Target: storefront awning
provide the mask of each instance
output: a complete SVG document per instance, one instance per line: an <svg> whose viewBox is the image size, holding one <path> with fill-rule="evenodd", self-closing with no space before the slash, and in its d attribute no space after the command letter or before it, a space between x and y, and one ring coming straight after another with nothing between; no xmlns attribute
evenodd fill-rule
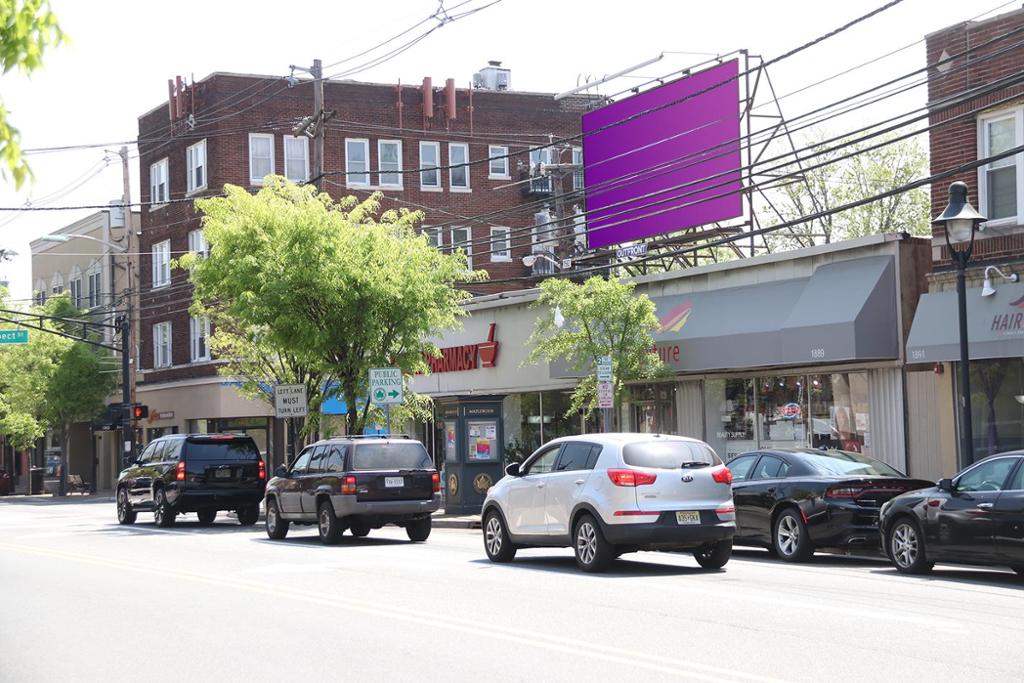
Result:
<svg viewBox="0 0 1024 683"><path fill-rule="evenodd" d="M967 289L966 299L969 357L973 359L1024 357L1024 284L996 283L996 293L982 298L980 288ZM954 290L924 294L919 302L907 344L907 362L934 362L960 360L958 304L957 294Z"/></svg>

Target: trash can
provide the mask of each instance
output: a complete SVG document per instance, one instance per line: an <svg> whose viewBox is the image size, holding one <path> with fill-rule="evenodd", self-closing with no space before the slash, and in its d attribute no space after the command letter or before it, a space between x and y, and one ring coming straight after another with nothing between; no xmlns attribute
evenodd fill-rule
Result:
<svg viewBox="0 0 1024 683"><path fill-rule="evenodd" d="M43 484L45 468L39 467L32 467L30 470L30 494L35 495L42 494L44 488Z"/></svg>
<svg viewBox="0 0 1024 683"><path fill-rule="evenodd" d="M11 493L12 481L11 475L6 470L0 469L0 495L8 495Z"/></svg>

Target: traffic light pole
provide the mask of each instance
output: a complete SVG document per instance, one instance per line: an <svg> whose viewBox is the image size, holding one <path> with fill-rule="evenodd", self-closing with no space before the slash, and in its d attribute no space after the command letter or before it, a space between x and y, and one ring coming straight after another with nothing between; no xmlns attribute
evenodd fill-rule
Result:
<svg viewBox="0 0 1024 683"><path fill-rule="evenodd" d="M131 348L131 324L129 315L125 315L120 318L121 346L122 398L123 409L122 422L122 446L123 450L121 454L122 466L126 465L133 459L135 447L134 442L135 433L134 424L134 412L131 400L130 372Z"/></svg>

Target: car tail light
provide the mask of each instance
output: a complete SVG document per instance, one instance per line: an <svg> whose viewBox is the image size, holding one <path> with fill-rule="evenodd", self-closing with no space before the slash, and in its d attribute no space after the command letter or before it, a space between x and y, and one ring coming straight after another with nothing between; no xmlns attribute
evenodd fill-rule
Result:
<svg viewBox="0 0 1024 683"><path fill-rule="evenodd" d="M186 473L186 464L183 460L179 460L176 465L176 481L184 481Z"/></svg>
<svg viewBox="0 0 1024 683"><path fill-rule="evenodd" d="M346 495L351 495L356 493L356 477L353 475L347 475L343 477L340 489L340 493Z"/></svg>
<svg viewBox="0 0 1024 683"><path fill-rule="evenodd" d="M860 487L839 486L835 487L829 487L826 491L825 498L846 499L852 499L856 498L863 493L864 489Z"/></svg>
<svg viewBox="0 0 1024 683"><path fill-rule="evenodd" d="M432 482L432 492L436 493L440 492L440 477L438 472L433 472L431 476Z"/></svg>
<svg viewBox="0 0 1024 683"><path fill-rule="evenodd" d="M614 511L613 516L619 517L624 516L657 516L661 514L661 511L651 511L629 510Z"/></svg>
<svg viewBox="0 0 1024 683"><path fill-rule="evenodd" d="M266 467L265 462L261 459L258 463L258 475L260 480L266 480Z"/></svg>
<svg viewBox="0 0 1024 683"><path fill-rule="evenodd" d="M609 478L614 485L624 487L633 487L645 485L649 485L655 483L657 474L629 469L609 469L607 472Z"/></svg>
<svg viewBox="0 0 1024 683"><path fill-rule="evenodd" d="M722 484L731 485L733 478L731 471L727 467L723 467L712 472L712 477L715 482Z"/></svg>
<svg viewBox="0 0 1024 683"><path fill-rule="evenodd" d="M715 512L719 518L727 521L735 519L735 506L724 506L716 509Z"/></svg>

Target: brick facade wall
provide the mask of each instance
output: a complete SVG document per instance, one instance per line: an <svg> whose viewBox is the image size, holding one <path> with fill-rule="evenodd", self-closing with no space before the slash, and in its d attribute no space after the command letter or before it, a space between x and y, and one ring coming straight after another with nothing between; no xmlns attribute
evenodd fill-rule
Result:
<svg viewBox="0 0 1024 683"><path fill-rule="evenodd" d="M472 165L469 170L471 192L452 192L447 171L442 169L442 191L421 189L419 173L404 173L402 190L383 188L382 210L402 207L425 211L424 225L470 225L472 231L474 268L487 270L493 279L529 275L521 259L532 251L529 230L540 207L528 204L551 197L526 193L522 184L501 187L523 178L529 163L527 149L550 140L579 134L580 113L589 107L589 98L569 98L556 103L549 94L456 90L456 118L449 121L443 88L433 87L433 116L425 116L421 87L325 81L325 110L337 112L325 128L324 189L337 198L351 194L363 199L378 185L378 140L402 140L402 169L419 169L419 141L440 142L440 166L449 164L448 142L469 143L469 161L487 158L489 145L507 146L514 156L508 160L511 179L489 179L487 164ZM216 363L190 364L189 307L191 293L186 272L173 268L170 287L152 288L152 246L169 238L173 259L188 251L188 233L200 226L192 205L186 192L186 148L204 138L207 146L207 188L195 196L215 194L227 183L253 189L249 179L249 133L274 134L274 173L284 175L284 136L292 134L292 125L312 112L312 86L304 81L289 89L283 79L216 73L195 85L193 101L196 126L190 129L180 120L171 128L166 104L139 117L139 136L142 215L140 278L141 357L147 384L215 374ZM369 139L371 189L345 188L345 138ZM172 324L172 367L153 372L153 324L169 320ZM150 165L167 157L171 204L150 208ZM486 252L491 225L513 228L511 260L494 262ZM475 293L489 293L523 285L479 284L469 287ZM470 222L462 218L501 212L499 218ZM450 245L450 228L445 228L444 245ZM571 162L570 151L564 150L561 162ZM312 140L308 156L312 165Z"/></svg>

